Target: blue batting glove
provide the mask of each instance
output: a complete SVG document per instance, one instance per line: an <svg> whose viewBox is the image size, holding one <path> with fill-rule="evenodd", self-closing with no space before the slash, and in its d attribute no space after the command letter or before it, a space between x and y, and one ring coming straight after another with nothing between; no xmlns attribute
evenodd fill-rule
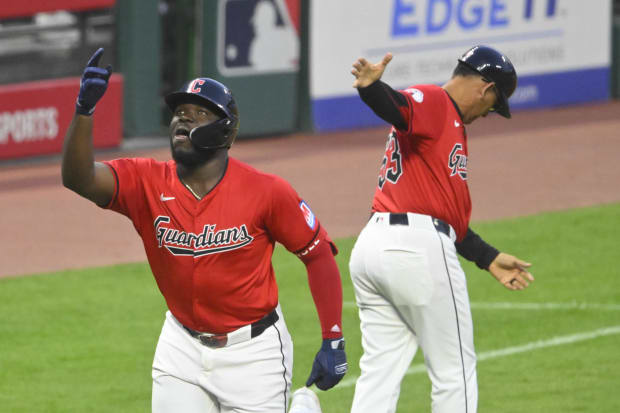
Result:
<svg viewBox="0 0 620 413"><path fill-rule="evenodd" d="M79 114L89 116L93 114L97 102L102 98L107 88L109 78L112 72L112 66L108 65L105 69L98 67L99 61L104 51L104 48L99 48L92 56L89 60L81 78L80 89L76 104L76 112Z"/></svg>
<svg viewBox="0 0 620 413"><path fill-rule="evenodd" d="M315 357L311 373L305 385L308 387L315 383L320 390L327 390L335 386L343 378L347 371L348 366L344 349L345 343L343 338L336 339L324 339L321 348Z"/></svg>

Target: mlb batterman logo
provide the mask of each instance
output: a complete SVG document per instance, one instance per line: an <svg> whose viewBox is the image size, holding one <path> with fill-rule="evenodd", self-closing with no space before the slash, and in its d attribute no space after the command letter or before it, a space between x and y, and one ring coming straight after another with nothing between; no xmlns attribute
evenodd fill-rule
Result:
<svg viewBox="0 0 620 413"><path fill-rule="evenodd" d="M311 229L314 230L316 226L316 220L315 216L306 202L302 200L299 205L302 212L306 221L306 222Z"/></svg>
<svg viewBox="0 0 620 413"><path fill-rule="evenodd" d="M417 103L422 103L424 99L424 93L418 89L414 88L409 88L404 91L408 93L409 93Z"/></svg>

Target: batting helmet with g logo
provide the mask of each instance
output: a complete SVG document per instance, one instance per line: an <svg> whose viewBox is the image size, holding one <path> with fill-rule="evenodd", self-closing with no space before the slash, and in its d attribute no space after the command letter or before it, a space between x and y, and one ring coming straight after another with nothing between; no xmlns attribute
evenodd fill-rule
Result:
<svg viewBox="0 0 620 413"><path fill-rule="evenodd" d="M220 119L207 125L194 128L190 133L189 138L193 145L201 149L209 149L230 148L238 132L239 126L239 118L237 106L231 91L223 84L215 80L202 77L187 82L178 90L165 96L165 101L173 112L179 104L190 103L203 106L222 117Z"/></svg>
<svg viewBox="0 0 620 413"><path fill-rule="evenodd" d="M494 108L499 114L507 118L511 117L508 99L513 93L517 84L517 75L514 67L509 59L498 51L490 47L478 45L472 48L465 53L458 61L476 71L486 80L490 82L494 82L497 90L498 100Z"/></svg>

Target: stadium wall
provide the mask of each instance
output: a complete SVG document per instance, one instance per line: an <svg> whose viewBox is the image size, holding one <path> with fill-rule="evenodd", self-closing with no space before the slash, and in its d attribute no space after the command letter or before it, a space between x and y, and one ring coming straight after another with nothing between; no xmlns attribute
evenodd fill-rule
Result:
<svg viewBox="0 0 620 413"><path fill-rule="evenodd" d="M395 55L382 79L396 88L405 88L417 83L441 84L449 78L459 56L472 45L483 44L498 48L512 60L519 76L519 84L510 102L515 109L544 107L604 100L610 97L611 53L611 0L591 2L562 2L554 0L392 0L382 2L370 0L343 0L336 2L312 2L310 16L310 90L314 127L319 131L370 126L380 123L371 112L363 108L352 86L351 65L359 56L377 62L389 51Z"/></svg>

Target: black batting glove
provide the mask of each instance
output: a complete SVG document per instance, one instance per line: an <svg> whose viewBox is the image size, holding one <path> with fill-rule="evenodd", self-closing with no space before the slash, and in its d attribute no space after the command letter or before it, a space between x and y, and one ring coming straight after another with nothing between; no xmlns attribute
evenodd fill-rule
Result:
<svg viewBox="0 0 620 413"><path fill-rule="evenodd" d="M104 48L99 48L92 56L89 60L81 78L80 89L76 104L76 113L88 116L93 115L96 104L103 96L107 88L109 78L112 72L112 66L108 65L105 69L98 67L99 61L104 51Z"/></svg>
<svg viewBox="0 0 620 413"><path fill-rule="evenodd" d="M305 384L308 387L315 383L320 390L327 390L335 386L343 378L347 371L348 367L345 350L345 343L343 338L336 339L324 339L321 347L315 358L310 376Z"/></svg>

